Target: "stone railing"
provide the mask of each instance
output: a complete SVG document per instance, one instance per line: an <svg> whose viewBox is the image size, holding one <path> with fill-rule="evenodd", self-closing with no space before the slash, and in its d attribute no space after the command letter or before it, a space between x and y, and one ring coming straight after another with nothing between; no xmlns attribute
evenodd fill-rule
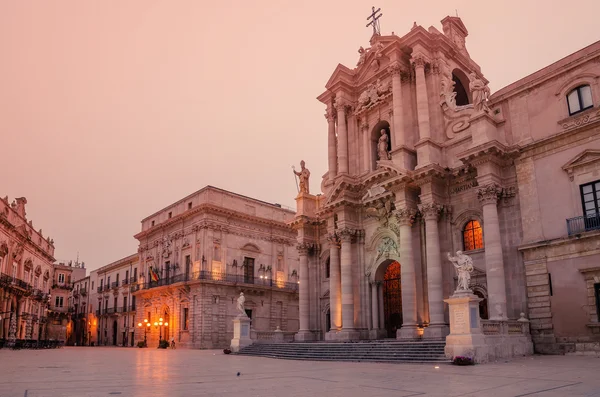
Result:
<svg viewBox="0 0 600 397"><path fill-rule="evenodd" d="M519 320L498 321L494 320L480 320L482 333L487 336L502 335L510 335L521 336L528 335L530 331L529 326L529 321L524 318L524 312Z"/></svg>
<svg viewBox="0 0 600 397"><path fill-rule="evenodd" d="M281 331L278 326L275 331L258 331L251 328L250 336L254 343L274 343L293 342L296 332Z"/></svg>

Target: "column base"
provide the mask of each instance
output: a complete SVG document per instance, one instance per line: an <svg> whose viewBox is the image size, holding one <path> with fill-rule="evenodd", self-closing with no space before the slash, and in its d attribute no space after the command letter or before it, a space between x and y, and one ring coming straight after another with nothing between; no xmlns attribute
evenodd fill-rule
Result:
<svg viewBox="0 0 600 397"><path fill-rule="evenodd" d="M237 352L241 349L254 343L250 337L250 326L251 320L247 317L238 316L233 320L234 328L234 337L231 341L230 347L233 352Z"/></svg>
<svg viewBox="0 0 600 397"><path fill-rule="evenodd" d="M330 341L355 341L360 340L360 331L353 329L343 329L341 330L329 331L325 336L325 340Z"/></svg>
<svg viewBox="0 0 600 397"><path fill-rule="evenodd" d="M369 331L369 339L372 340L385 339L387 335L387 331L386 330L378 329L372 329L370 330Z"/></svg>
<svg viewBox="0 0 600 397"><path fill-rule="evenodd" d="M424 329L423 339L444 339L450 332L448 325L444 324L433 324L435 325L430 325Z"/></svg>
<svg viewBox="0 0 600 397"><path fill-rule="evenodd" d="M399 329L397 330L396 337L397 340L411 340L420 339L419 330L417 326L418 325L406 325L408 326L403 326Z"/></svg>
<svg viewBox="0 0 600 397"><path fill-rule="evenodd" d="M294 341L299 342L304 342L315 341L316 339L314 333L310 331L306 330L299 330L294 336Z"/></svg>

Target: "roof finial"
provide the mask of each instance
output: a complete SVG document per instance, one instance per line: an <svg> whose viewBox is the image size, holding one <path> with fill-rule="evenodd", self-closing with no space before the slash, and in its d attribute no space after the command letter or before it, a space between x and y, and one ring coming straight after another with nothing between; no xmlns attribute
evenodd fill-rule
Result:
<svg viewBox="0 0 600 397"><path fill-rule="evenodd" d="M367 27L372 26L373 30L373 35L380 35L380 30L379 19L382 15L383 14L375 15L381 11L381 8L378 8L376 11L374 5L372 8L372 14L366 19L368 20L373 19L365 26Z"/></svg>

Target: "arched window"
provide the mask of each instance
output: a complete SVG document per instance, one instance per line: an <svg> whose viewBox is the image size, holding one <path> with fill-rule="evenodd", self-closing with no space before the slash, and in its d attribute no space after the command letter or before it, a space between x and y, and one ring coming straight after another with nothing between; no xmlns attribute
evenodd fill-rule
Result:
<svg viewBox="0 0 600 397"><path fill-rule="evenodd" d="M593 107L591 88L589 85L583 85L574 89L567 94L567 99L569 111L569 115L573 115L589 108Z"/></svg>
<svg viewBox="0 0 600 397"><path fill-rule="evenodd" d="M456 98L455 98L457 107L458 106L463 106L469 104L469 98L467 92L460 79L454 74L452 74L452 77L455 84L454 86L454 90L456 93Z"/></svg>
<svg viewBox="0 0 600 397"><path fill-rule="evenodd" d="M325 278L329 279L330 277L330 258L327 258L325 265Z"/></svg>
<svg viewBox="0 0 600 397"><path fill-rule="evenodd" d="M483 243L482 229L480 223L476 220L470 220L465 226L463 230L463 247L464 251L474 250L483 248L484 244Z"/></svg>

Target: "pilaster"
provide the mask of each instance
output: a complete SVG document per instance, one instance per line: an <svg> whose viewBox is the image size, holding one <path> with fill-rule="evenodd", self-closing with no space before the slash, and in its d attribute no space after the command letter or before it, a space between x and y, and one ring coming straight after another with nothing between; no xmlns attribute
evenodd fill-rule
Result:
<svg viewBox="0 0 600 397"><path fill-rule="evenodd" d="M338 172L341 174L347 174L349 170L348 153L348 133L346 117L346 110L349 105L339 94L336 97L336 102L335 106L337 111L338 129L338 140L337 157L339 169Z"/></svg>
<svg viewBox="0 0 600 397"><path fill-rule="evenodd" d="M397 332L397 339L414 339L418 338L417 316L417 296L416 275L413 251L412 236L412 232L411 228L415 218L416 213L416 209L407 207L396 210L395 215L398 221L400 230L399 244L400 246L401 271L402 302L403 320L402 326Z"/></svg>

